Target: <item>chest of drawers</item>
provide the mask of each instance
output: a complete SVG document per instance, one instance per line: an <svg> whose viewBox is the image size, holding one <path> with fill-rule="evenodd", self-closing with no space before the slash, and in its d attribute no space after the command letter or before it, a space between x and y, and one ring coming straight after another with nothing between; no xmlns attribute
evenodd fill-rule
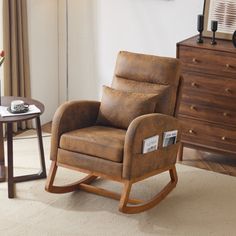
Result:
<svg viewBox="0 0 236 236"><path fill-rule="evenodd" d="M182 74L184 78L184 83L178 116L181 121L183 128L182 142L183 146L187 146L208 151L219 152L225 154L236 154L236 50L231 41L221 40L217 39L217 45L210 45L210 39L205 38L203 44L196 44L196 37L192 37L177 44L177 57L182 63Z"/></svg>

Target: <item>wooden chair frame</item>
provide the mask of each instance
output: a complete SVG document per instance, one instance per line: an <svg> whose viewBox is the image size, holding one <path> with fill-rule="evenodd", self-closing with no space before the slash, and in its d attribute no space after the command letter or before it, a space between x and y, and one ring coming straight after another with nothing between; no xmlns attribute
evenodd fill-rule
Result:
<svg viewBox="0 0 236 236"><path fill-rule="evenodd" d="M55 161L52 161L49 173L47 180L45 189L49 192L54 193L65 193L72 192L78 190L82 190L102 196L112 198L119 201L119 211L124 213L133 214L142 212L147 210L153 207L166 197L176 185L178 180L176 169L175 165L160 169L147 174L141 177L130 180L123 179L106 175L96 172L91 172L87 170L62 164ZM163 189L150 200L145 202L141 200L137 199L130 199L129 197L131 190L133 184L140 181L152 176L153 176L166 171L169 171L170 177L170 181L163 188ZM83 172L88 174L85 178L71 184L62 186L57 186L53 184L55 179L56 173L59 166ZM98 178L98 177L119 182L124 185L123 190L121 194L91 185L92 182Z"/></svg>

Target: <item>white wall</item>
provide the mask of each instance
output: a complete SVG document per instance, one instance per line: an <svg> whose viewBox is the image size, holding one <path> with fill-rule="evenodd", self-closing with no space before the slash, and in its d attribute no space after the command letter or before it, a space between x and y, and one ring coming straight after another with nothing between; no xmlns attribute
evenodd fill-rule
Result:
<svg viewBox="0 0 236 236"><path fill-rule="evenodd" d="M67 65L68 61L67 60L67 50L68 52L67 39L68 36L67 31L67 9L66 1L64 0L58 0L58 50L58 70L59 90L58 88L59 96L59 104L63 103L64 101L68 100L68 84L67 75L68 77Z"/></svg>
<svg viewBox="0 0 236 236"><path fill-rule="evenodd" d="M111 83L113 73L117 54L121 50L125 50L150 54L175 57L176 51L176 43L197 33L196 28L196 24L197 14L202 13L204 0L120 0L69 0L69 48L68 52L69 60L69 99L94 98L100 97L102 85Z"/></svg>
<svg viewBox="0 0 236 236"><path fill-rule="evenodd" d="M58 105L58 101L59 97L58 90L59 83L58 82L58 13L58 4L57 0L28 0L28 12L29 34L29 41L31 84L32 98L36 99L42 102L45 106L45 112L42 116L42 124L52 120L53 115Z"/></svg>
<svg viewBox="0 0 236 236"><path fill-rule="evenodd" d="M173 1L157 0L97 0L97 18L95 22L97 30L94 38L96 42L97 53L96 54L98 81L98 85L100 88L102 84L110 84L115 64L116 56L119 50L123 50L174 57L176 56L176 43L197 33L196 28L196 24L197 14L203 13L202 12L204 0L171 0Z"/></svg>
<svg viewBox="0 0 236 236"><path fill-rule="evenodd" d="M94 74L95 61L94 54L94 44L93 29L94 25L93 18L93 0L68 0L68 36L69 34L68 42L69 68L69 82L68 86L69 92L69 100L76 99L91 99L95 98L96 88Z"/></svg>
<svg viewBox="0 0 236 236"><path fill-rule="evenodd" d="M94 71L95 73L94 34L94 19L93 9L95 0L59 0L59 39L60 57L59 64L63 66L64 64L64 69L60 67L60 103L66 99L70 100L81 99L93 99L97 98L96 93L97 88ZM68 72L65 66L67 63L67 51L68 53ZM68 8L68 18L66 15L66 8ZM68 39L66 35L68 30ZM64 50L66 46L68 51Z"/></svg>

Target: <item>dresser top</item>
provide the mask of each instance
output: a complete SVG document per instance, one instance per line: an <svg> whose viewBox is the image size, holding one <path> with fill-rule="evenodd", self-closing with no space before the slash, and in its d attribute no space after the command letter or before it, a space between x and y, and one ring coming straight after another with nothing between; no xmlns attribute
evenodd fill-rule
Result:
<svg viewBox="0 0 236 236"><path fill-rule="evenodd" d="M196 41L198 36L194 36L192 37L187 39L176 44L178 45L182 45L192 47L205 49L212 50L223 51L232 53L236 53L236 49L233 44L231 40L216 39L217 43L216 45L212 45L210 44L211 40L211 38L203 38L204 42L201 44L197 43Z"/></svg>

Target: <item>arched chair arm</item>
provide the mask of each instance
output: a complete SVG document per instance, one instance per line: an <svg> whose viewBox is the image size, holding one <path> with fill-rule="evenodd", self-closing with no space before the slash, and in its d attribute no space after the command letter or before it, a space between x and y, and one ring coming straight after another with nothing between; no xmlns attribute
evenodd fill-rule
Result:
<svg viewBox="0 0 236 236"><path fill-rule="evenodd" d="M92 125L95 124L99 110L100 104L100 102L96 101L71 101L63 104L58 108L53 118L52 125L51 151L50 155L50 159L52 160L56 160L57 153L57 149L59 144L60 137L63 133L77 129L87 127Z"/></svg>
<svg viewBox="0 0 236 236"><path fill-rule="evenodd" d="M163 114L157 113L152 113L154 114L149 114L138 117L132 121L128 128L125 139L124 149L123 172L123 178L128 179L133 179L142 176L152 171L156 168L152 163L156 165L156 161L155 159L161 152L167 155L167 150L163 152L162 143L163 133L167 131L178 130L177 142L180 140L181 131L181 127L179 121L175 117ZM142 154L143 144L143 140L156 135L159 135L159 146L157 151L150 152L146 154ZM175 150L168 150L168 152L175 153Z"/></svg>

